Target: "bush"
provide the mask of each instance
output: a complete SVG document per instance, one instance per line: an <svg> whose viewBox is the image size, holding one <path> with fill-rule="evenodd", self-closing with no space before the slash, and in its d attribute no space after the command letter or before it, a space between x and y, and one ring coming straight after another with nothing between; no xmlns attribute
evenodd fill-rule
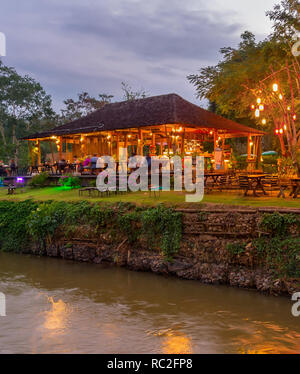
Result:
<svg viewBox="0 0 300 374"><path fill-rule="evenodd" d="M45 172L43 172L33 177L31 181L29 183L30 186L35 188L39 187L39 188L48 186L49 184L49 175Z"/></svg>
<svg viewBox="0 0 300 374"><path fill-rule="evenodd" d="M70 189L76 188L80 188L81 186L81 181L79 177L67 176L61 176L60 180L60 184L65 187L68 188L72 188Z"/></svg>

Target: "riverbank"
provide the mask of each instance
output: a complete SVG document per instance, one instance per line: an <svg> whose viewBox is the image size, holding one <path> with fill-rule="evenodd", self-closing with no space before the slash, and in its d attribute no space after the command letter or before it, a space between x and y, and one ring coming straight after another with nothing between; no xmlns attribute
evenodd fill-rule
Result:
<svg viewBox="0 0 300 374"><path fill-rule="evenodd" d="M288 295L300 290L300 214L299 210L250 209L242 208L220 209L213 207L202 209L172 209L160 205L156 207L142 207L127 203L107 204L92 204L85 201L76 203L52 202L41 203L30 201L19 202L7 201L0 201L0 246L2 250L42 255L76 261L96 263L110 263L137 271L149 271L162 275L170 275L185 279L196 280L210 284L221 284L251 289L275 295Z"/></svg>

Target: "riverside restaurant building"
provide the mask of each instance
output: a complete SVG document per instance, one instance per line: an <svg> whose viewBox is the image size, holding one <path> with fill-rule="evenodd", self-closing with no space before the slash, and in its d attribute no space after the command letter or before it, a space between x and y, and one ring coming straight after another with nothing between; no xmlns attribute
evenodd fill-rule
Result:
<svg viewBox="0 0 300 374"><path fill-rule="evenodd" d="M53 163L60 159L64 159L72 163L75 157L84 159L88 155L111 155L118 161L120 148L126 148L129 156L136 155L170 157L176 155L205 156L206 164L210 163L215 169L225 170L230 158L231 148L226 140L233 138L247 138L247 154L248 170L253 169L261 157L261 140L264 133L256 129L239 124L215 114L185 100L176 94L168 94L129 101L119 102L108 104L88 115L45 132L33 134L23 139L28 141L33 160L36 154L38 164L41 164L41 142L50 142L51 156ZM209 152L204 146L211 142Z"/></svg>

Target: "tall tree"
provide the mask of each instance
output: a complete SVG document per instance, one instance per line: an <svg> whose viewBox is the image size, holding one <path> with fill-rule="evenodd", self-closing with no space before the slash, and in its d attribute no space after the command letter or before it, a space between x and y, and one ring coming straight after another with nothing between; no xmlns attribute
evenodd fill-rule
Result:
<svg viewBox="0 0 300 374"><path fill-rule="evenodd" d="M83 92L78 94L78 100L68 99L64 101L65 109L61 109L61 116L59 119L60 122L67 122L72 121L87 115L96 110L101 108L105 105L111 102L113 95L103 94L99 94L97 98L90 96L87 92Z"/></svg>
<svg viewBox="0 0 300 374"><path fill-rule="evenodd" d="M299 61L292 53L293 28L299 25L297 10L300 6L296 0L283 0L280 5L276 5L273 11L267 13L274 22L273 32L266 40L257 43L253 34L249 32L243 33L238 48L229 47L220 49L224 59L215 66L211 66L201 69L199 73L188 76L188 80L195 85L198 97L208 99L216 104L218 110L221 114L239 119L248 116L254 126L274 131L279 140L283 155L291 157L293 164L300 175L300 162L299 158L300 140L299 118L300 100Z"/></svg>
<svg viewBox="0 0 300 374"><path fill-rule="evenodd" d="M26 75L24 76L19 75L14 68L5 66L0 59L0 143L1 147L0 151L1 157L6 159L13 158L18 162L21 144L19 138L33 132L49 128L51 119L53 119L55 114L52 109L51 104L51 98L43 89L41 85L32 78Z"/></svg>
<svg viewBox="0 0 300 374"><path fill-rule="evenodd" d="M138 99L145 98L148 96L149 96L145 90L143 89L137 90L139 91L134 91L131 86L127 83L122 81L121 86L123 93L123 97L125 101L129 101Z"/></svg>

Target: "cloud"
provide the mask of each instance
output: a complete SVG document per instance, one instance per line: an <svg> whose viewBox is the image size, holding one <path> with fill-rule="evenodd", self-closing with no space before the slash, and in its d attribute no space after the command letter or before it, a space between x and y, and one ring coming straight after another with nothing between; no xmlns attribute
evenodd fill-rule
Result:
<svg viewBox="0 0 300 374"><path fill-rule="evenodd" d="M186 76L204 66L217 63L218 51L221 47L236 44L244 26L229 20L234 12L208 9L206 0L181 1L177 0L84 0L53 0L49 2L37 0L1 0L0 31L5 32L7 39L7 57L3 59L6 64L13 66L21 73L26 73L38 80L53 97L56 109L61 107L63 99L74 96L83 90L95 95L103 92L115 94L116 99L121 99L120 81L126 81L138 89L142 87L152 95L171 92L175 92L190 100L195 102L194 89L186 80Z"/></svg>

